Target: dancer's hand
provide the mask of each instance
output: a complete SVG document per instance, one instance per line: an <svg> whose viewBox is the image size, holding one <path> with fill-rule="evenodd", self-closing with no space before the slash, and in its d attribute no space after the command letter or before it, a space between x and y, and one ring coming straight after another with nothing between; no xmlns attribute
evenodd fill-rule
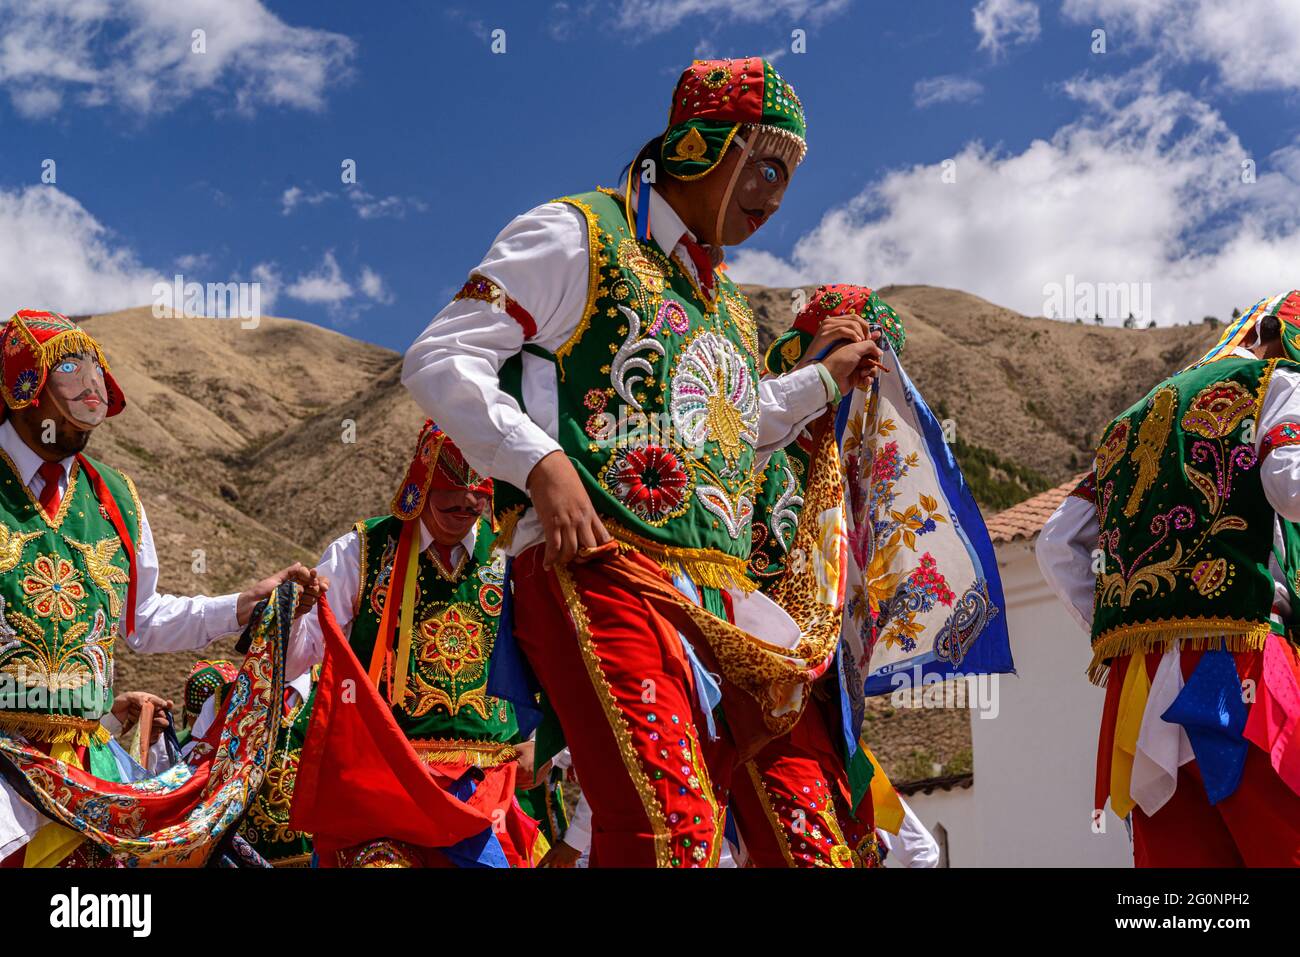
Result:
<svg viewBox="0 0 1300 957"><path fill-rule="evenodd" d="M545 569L571 561L581 549L598 547L611 539L594 507L580 477L563 451L556 450L543 458L534 466L528 478L527 489L543 529L545 544L543 563Z"/></svg>
<svg viewBox="0 0 1300 957"><path fill-rule="evenodd" d="M319 598L328 588L328 580L318 575L316 570L307 568L300 563L294 564L257 583L238 595L236 610L238 624L242 627L247 624L253 608L264 599L268 598L280 584L287 580L294 581L303 587L295 612L295 618L312 607Z"/></svg>
<svg viewBox="0 0 1300 957"><path fill-rule="evenodd" d="M868 338L878 340L880 332L870 332L865 320L856 315L835 315L823 320L800 361L794 367L799 368L814 362L828 346L839 341L846 343L861 342Z"/></svg>
<svg viewBox="0 0 1300 957"><path fill-rule="evenodd" d="M550 849L537 866L543 868L574 868L582 853L560 839Z"/></svg>
<svg viewBox="0 0 1300 957"><path fill-rule="evenodd" d="M876 341L868 339L847 344L834 350L821 361L836 383L842 394L847 395L852 389L864 386L871 381L882 367L879 361L883 354Z"/></svg>
<svg viewBox="0 0 1300 957"><path fill-rule="evenodd" d="M167 712L173 708L173 702L150 693L141 691L133 691L116 695L110 711L118 721L124 734L130 731L140 719L144 703L149 702L154 708L151 726L148 730L148 740L150 745L154 744L168 724Z"/></svg>

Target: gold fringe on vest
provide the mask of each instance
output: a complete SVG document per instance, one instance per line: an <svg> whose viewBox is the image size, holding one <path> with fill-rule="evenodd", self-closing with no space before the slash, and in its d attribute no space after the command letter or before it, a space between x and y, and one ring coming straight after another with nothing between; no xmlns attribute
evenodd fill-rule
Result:
<svg viewBox="0 0 1300 957"><path fill-rule="evenodd" d="M1188 650L1225 650L1232 652L1262 650L1271 632L1271 623L1232 619L1186 619L1148 622L1122 626L1112 629L1093 644L1093 656L1087 671L1088 678L1094 684L1105 687L1110 669L1109 660L1113 658L1156 651L1164 652L1176 647Z"/></svg>
<svg viewBox="0 0 1300 957"><path fill-rule="evenodd" d="M659 564L670 573L680 570L699 586L717 589L734 589L746 592L754 591L758 586L747 574L747 560L712 549L669 546L652 541L606 518L604 522L607 530L624 551L638 551Z"/></svg>
<svg viewBox="0 0 1300 957"><path fill-rule="evenodd" d="M106 744L112 736L98 721L65 715L4 711L0 713L0 731L24 737L31 741L55 744L64 743L76 746L89 746L93 743Z"/></svg>

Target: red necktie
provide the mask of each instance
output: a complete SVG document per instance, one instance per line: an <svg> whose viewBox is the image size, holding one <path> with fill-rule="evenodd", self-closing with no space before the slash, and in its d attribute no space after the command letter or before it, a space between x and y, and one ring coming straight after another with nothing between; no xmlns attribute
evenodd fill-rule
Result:
<svg viewBox="0 0 1300 957"><path fill-rule="evenodd" d="M445 568L449 573L453 571L454 567L452 561L452 556L455 546L445 545L435 542L434 546Z"/></svg>
<svg viewBox="0 0 1300 957"><path fill-rule="evenodd" d="M60 487L60 481L64 474L62 463L56 462L45 462L37 469L37 474L45 481L39 497L39 502L46 515L52 518L56 515L60 505L62 493Z"/></svg>
<svg viewBox="0 0 1300 957"><path fill-rule="evenodd" d="M683 235L680 241L695 265L701 288L708 297L712 298L714 286L714 264L708 253L703 246Z"/></svg>

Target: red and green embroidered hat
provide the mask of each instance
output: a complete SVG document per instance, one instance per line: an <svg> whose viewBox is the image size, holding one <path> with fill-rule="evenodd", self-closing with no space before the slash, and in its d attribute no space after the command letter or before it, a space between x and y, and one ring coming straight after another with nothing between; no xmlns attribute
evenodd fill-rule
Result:
<svg viewBox="0 0 1300 957"><path fill-rule="evenodd" d="M183 722L187 726L196 720L207 700L215 694L221 693L226 686L235 680L238 674L238 668L229 660L200 660L194 664L188 677L184 689Z"/></svg>
<svg viewBox="0 0 1300 957"><path fill-rule="evenodd" d="M900 355L907 340L903 324L897 312L871 288L852 284L827 284L818 287L805 307L799 312L791 329L776 339L771 345L765 358L765 367L768 372L779 374L789 371L800 361L823 322L833 316L856 315L862 318L870 328L879 328L883 336L896 355Z"/></svg>
<svg viewBox="0 0 1300 957"><path fill-rule="evenodd" d="M479 492L490 496L492 492L492 479L481 476L470 466L452 440L430 420L426 420L420 434L414 455L392 504L392 514L405 522L419 518L430 490L447 490L460 489Z"/></svg>
<svg viewBox="0 0 1300 957"><path fill-rule="evenodd" d="M125 405L124 394L111 374L102 350L94 338L62 314L22 308L11 317L0 332L0 388L8 409L22 409L37 401L52 367L65 356L78 353L94 355L103 370L108 402L107 417L121 413Z"/></svg>
<svg viewBox="0 0 1300 957"><path fill-rule="evenodd" d="M869 287L847 284L826 284L818 287L807 305L795 319L794 329L815 335L822 322L831 316L856 315L864 319L869 326L878 326L896 353L901 355L906 339L902 322L896 311L881 299L877 293Z"/></svg>
<svg viewBox="0 0 1300 957"><path fill-rule="evenodd" d="M675 89L661 152L664 168L677 179L690 180L701 178L716 168L742 124L772 135L785 142L793 170L806 154L806 125L802 105L793 89L768 62L758 56L738 59L697 60L682 74Z"/></svg>

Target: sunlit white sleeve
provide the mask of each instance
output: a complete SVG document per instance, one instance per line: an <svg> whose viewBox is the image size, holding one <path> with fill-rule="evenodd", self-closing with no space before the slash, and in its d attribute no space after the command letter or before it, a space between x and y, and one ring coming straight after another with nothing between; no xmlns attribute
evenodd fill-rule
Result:
<svg viewBox="0 0 1300 957"><path fill-rule="evenodd" d="M1300 441L1300 374L1286 369L1275 369L1265 397L1256 431L1257 447L1262 451L1266 441L1269 448L1260 462L1259 473L1266 499L1281 518L1293 522L1300 521ZM1287 436L1287 424L1297 435L1293 438Z"/></svg>
<svg viewBox="0 0 1300 957"><path fill-rule="evenodd" d="M816 365L810 365L779 376L768 376L759 380L759 431L757 450L761 457L789 445L809 423L826 411L829 397L823 377Z"/></svg>
<svg viewBox="0 0 1300 957"><path fill-rule="evenodd" d="M237 633L241 630L237 618L237 595L184 597L157 593L159 566L154 542L146 514L142 506L140 514L140 540L136 554L137 596L135 612L135 628L126 641L134 651L154 653L197 650L223 637Z"/></svg>
<svg viewBox="0 0 1300 957"><path fill-rule="evenodd" d="M316 568L317 573L328 580L327 598L330 609L343 635L348 637L360 586L360 565L361 547L359 535L353 530L335 540L328 546ZM324 640L316 610L313 608L295 620L286 654L285 674L301 675L323 659Z"/></svg>
<svg viewBox="0 0 1300 957"><path fill-rule="evenodd" d="M516 218L498 236L470 277L484 276L509 299L492 302L470 297L455 300L440 311L404 355L402 381L420 407L454 440L472 466L480 472L525 489L529 473L541 458L560 448L554 426L546 428L555 411L555 386L543 390L536 404L525 390L528 413L500 387L499 370L528 341L554 353L577 328L586 304L589 271L586 221L580 212L566 203L548 203Z"/></svg>
<svg viewBox="0 0 1300 957"><path fill-rule="evenodd" d="M1048 520L1038 538L1036 552L1039 567L1048 585L1066 607L1070 614L1085 632L1091 632L1096 578L1093 568L1093 552L1098 547L1099 529L1095 505L1078 496L1070 494Z"/></svg>
<svg viewBox="0 0 1300 957"><path fill-rule="evenodd" d="M898 835L891 839L887 839L887 844L898 862L906 868L935 868L939 865L940 849L936 840L910 806L900 798L905 814Z"/></svg>

